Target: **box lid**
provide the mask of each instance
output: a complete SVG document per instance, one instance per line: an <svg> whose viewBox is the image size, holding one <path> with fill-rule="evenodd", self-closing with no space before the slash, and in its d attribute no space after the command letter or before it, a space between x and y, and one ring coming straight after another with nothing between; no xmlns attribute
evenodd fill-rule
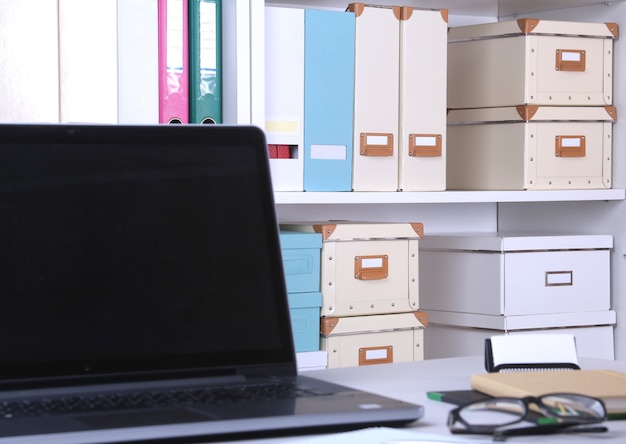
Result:
<svg viewBox="0 0 626 444"><path fill-rule="evenodd" d="M322 234L324 242L335 241L364 240L373 240L412 239L419 239L423 238L424 229L422 223L416 222L412 223L394 222L377 223L371 222L343 222L341 223L329 222L313 224L313 229L317 232Z"/></svg>
<svg viewBox="0 0 626 444"><path fill-rule="evenodd" d="M499 37L521 35L555 35L583 37L619 39L619 26L615 23L601 23L543 20L528 18L522 18L517 20L453 27L449 29L448 38L449 42Z"/></svg>
<svg viewBox="0 0 626 444"><path fill-rule="evenodd" d="M340 221L316 221L304 224L302 223L285 223L281 224L281 230L285 230L306 233L311 233L313 232L321 234L323 242L336 241L367 240L422 239L423 238L424 228L422 223L418 222L367 222L342 220Z"/></svg>
<svg viewBox="0 0 626 444"><path fill-rule="evenodd" d="M321 318L321 334L327 337L339 335L361 333L406 330L420 328L424 328L428 326L428 317L426 312L417 311L417 312L359 316L341 317L327 317Z"/></svg>
<svg viewBox="0 0 626 444"><path fill-rule="evenodd" d="M322 235L318 233L311 233L291 231L281 230L280 233L280 244L282 249L291 249L314 248L322 249Z"/></svg>
<svg viewBox="0 0 626 444"><path fill-rule="evenodd" d="M613 106L577 106L579 107L524 105L512 107L505 107L462 109L449 110L447 117L448 124L464 124L498 122L530 122L577 121L604 121L613 122L617 121L617 109Z"/></svg>
<svg viewBox="0 0 626 444"><path fill-rule="evenodd" d="M485 251L489 251L502 253L506 252L523 251L583 249L609 249L613 247L613 237L609 235L588 235L568 234L560 235L548 234L514 233L499 232L493 233L435 234L425 237L420 243L420 250Z"/></svg>
<svg viewBox="0 0 626 444"><path fill-rule="evenodd" d="M522 315L508 316L429 310L428 315L429 322L434 325L445 325L461 327L490 329L501 331L526 330L565 327L578 327L612 325L616 324L616 312L612 310L606 310L587 312L574 312Z"/></svg>
<svg viewBox="0 0 626 444"><path fill-rule="evenodd" d="M322 303L322 296L321 292L310 292L306 293L288 293L288 299L289 309L302 308L321 307Z"/></svg>

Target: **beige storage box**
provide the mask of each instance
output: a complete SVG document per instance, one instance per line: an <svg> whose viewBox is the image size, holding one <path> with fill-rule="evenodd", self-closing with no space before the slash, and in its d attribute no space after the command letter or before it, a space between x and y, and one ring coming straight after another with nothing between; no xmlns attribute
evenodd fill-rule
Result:
<svg viewBox="0 0 626 444"><path fill-rule="evenodd" d="M615 107L556 107L518 106L512 107L449 111L448 117L447 188L461 190L537 190L560 189L603 189L612 187L612 126L617 117Z"/></svg>
<svg viewBox="0 0 626 444"><path fill-rule="evenodd" d="M614 326L616 322L616 312L609 310L586 313L564 313L553 315L493 316L447 312L428 311L430 324L424 331L424 341L428 343L428 347L425 351L425 359L443 358L484 354L484 340L494 335L505 334L528 334L537 333L560 334L564 333L575 335L578 357L605 359L614 359Z"/></svg>
<svg viewBox="0 0 626 444"><path fill-rule="evenodd" d="M496 316L515 316L524 315L597 312L610 309L610 251L613 246L613 237L608 235L520 235L501 233L485 233L470 235L432 235L423 239L420 246L420 308L428 312L435 310Z"/></svg>
<svg viewBox="0 0 626 444"><path fill-rule="evenodd" d="M426 314L421 312L404 313L338 318L323 318L321 325L321 348L328 353L328 368L348 367L377 364L415 361L422 360L424 356L424 330L428 323Z"/></svg>
<svg viewBox="0 0 626 444"><path fill-rule="evenodd" d="M419 223L325 223L312 225L314 230L322 234L321 281L322 301L321 316L343 317L416 311L419 307L419 242L423 235L423 225Z"/></svg>
<svg viewBox="0 0 626 444"><path fill-rule="evenodd" d="M618 37L618 26L614 23L592 23L525 19L450 28L448 35L448 109L515 106L525 104L571 106L588 106L609 105L613 104L613 43Z"/></svg>

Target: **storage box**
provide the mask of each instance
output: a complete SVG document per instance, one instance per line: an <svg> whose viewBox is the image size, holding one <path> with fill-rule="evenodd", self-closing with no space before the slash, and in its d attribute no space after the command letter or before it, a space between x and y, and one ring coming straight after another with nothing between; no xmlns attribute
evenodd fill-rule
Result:
<svg viewBox="0 0 626 444"><path fill-rule="evenodd" d="M617 24L553 21L524 18L517 20L450 28L448 35L448 108L473 108L514 106L522 104L573 106L581 105L586 106L611 105L613 101L613 41L618 38L619 30Z"/></svg>
<svg viewBox="0 0 626 444"><path fill-rule="evenodd" d="M321 349L328 352L328 368L346 367L422 360L424 356L424 329L428 324L426 314L421 312L404 313L338 318L322 318L321 335Z"/></svg>
<svg viewBox="0 0 626 444"><path fill-rule="evenodd" d="M292 293L288 294L288 298L295 350L297 352L315 351L320 349L320 342L319 338L320 332L320 325L319 321L322 298L320 292L311 292L309 293Z"/></svg>
<svg viewBox="0 0 626 444"><path fill-rule="evenodd" d="M317 233L292 232L283 230L280 233L281 250L286 284L288 293L313 292L320 290L320 258L322 243L322 235Z"/></svg>
<svg viewBox="0 0 626 444"><path fill-rule="evenodd" d="M501 233L484 233L472 235L432 235L423 239L420 246L420 308L429 312L433 310L494 316L498 318L504 316L573 313L588 313L610 310L610 250L614 244L610 235L521 235ZM571 326L580 324L568 322L557 326Z"/></svg>
<svg viewBox="0 0 626 444"><path fill-rule="evenodd" d="M612 188L612 125L618 116L614 107L554 107L518 106L501 108L454 110L448 113L447 188L467 190L582 189Z"/></svg>
<svg viewBox="0 0 626 444"><path fill-rule="evenodd" d="M323 235L321 274L321 288L323 299L321 315L334 317L355 316L416 311L419 307L419 242L423 235L423 225L419 223L327 223L313 225L312 228Z"/></svg>
<svg viewBox="0 0 626 444"><path fill-rule="evenodd" d="M428 343L428 347L425 351L425 359L430 359L477 355L484 354L484 340L494 335L503 334L523 334L542 333L555 334L566 333L575 335L578 356L587 358L614 359L614 326L616 318L615 311L606 311L581 314L563 314L554 316L536 315L504 317L496 317L428 311L430 323L424 334L424 341ZM581 324L576 326L566 325Z"/></svg>

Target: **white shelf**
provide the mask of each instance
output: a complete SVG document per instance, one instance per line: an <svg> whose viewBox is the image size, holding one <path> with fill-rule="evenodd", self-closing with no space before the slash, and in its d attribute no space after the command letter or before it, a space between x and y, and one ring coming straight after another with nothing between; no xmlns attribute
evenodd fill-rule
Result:
<svg viewBox="0 0 626 444"><path fill-rule="evenodd" d="M424 203L477 203L502 202L597 201L624 200L626 196L625 189L610 189L606 190L574 190L518 191L452 191L430 192L274 192L276 205L287 204L401 204Z"/></svg>
<svg viewBox="0 0 626 444"><path fill-rule="evenodd" d="M605 2L601 0L483 0L410 0L403 3L396 0L377 0L374 4L392 6L401 3L411 6L432 9L447 8L452 15L490 17L503 17L519 15L525 15L547 11L558 10L590 5L618 3L625 0L613 0ZM351 1L341 2L337 0L265 0L266 5L293 6L311 8L344 9Z"/></svg>

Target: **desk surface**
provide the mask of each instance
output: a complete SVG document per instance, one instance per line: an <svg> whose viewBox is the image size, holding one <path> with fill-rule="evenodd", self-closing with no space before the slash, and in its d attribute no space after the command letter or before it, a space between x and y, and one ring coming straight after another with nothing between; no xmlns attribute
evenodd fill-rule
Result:
<svg viewBox="0 0 626 444"><path fill-rule="evenodd" d="M470 390L469 377L475 373L484 373L483 356L471 357L427 360L416 362L376 365L354 368L331 369L307 372L305 375L328 381L381 394L406 401L423 405L425 409L425 416L409 426L410 430L420 433L440 435L442 439L464 440L468 442L492 442L491 437L452 435L448 430L446 423L448 412L454 407L449 404L427 399L427 391L458 390ZM506 442L535 443L539 442L556 443L585 443L592 444L600 441L604 443L626 443L626 420L608 421L609 433L593 434L565 434L519 437L512 437ZM613 369L626 372L626 362L580 358L580 364L582 369ZM312 438L294 437L289 438L249 441L240 441L240 443L303 442Z"/></svg>

